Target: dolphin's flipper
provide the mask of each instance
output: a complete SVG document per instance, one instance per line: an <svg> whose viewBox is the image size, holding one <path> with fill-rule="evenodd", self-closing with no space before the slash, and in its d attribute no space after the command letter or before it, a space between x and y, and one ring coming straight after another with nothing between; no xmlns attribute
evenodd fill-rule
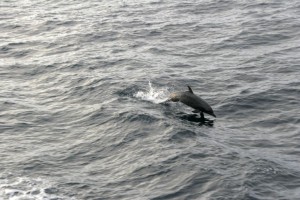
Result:
<svg viewBox="0 0 300 200"><path fill-rule="evenodd" d="M201 120L205 120L203 112L200 112Z"/></svg>
<svg viewBox="0 0 300 200"><path fill-rule="evenodd" d="M190 93L194 94L190 86L187 86L189 90Z"/></svg>
<svg viewBox="0 0 300 200"><path fill-rule="evenodd" d="M198 110L194 110L191 112L195 113L199 113L201 111Z"/></svg>

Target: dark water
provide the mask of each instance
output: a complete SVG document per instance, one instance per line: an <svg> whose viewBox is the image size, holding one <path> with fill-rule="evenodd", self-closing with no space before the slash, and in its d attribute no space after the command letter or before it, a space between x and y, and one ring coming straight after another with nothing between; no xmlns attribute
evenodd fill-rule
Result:
<svg viewBox="0 0 300 200"><path fill-rule="evenodd" d="M180 199L300 199L300 4L299 0L281 1L225 1L117 0L107 1L1 0L0 5L0 87L0 200L49 199L76 199L80 200L121 199L136 200ZM198 117L193 114L191 109L179 103L160 104L171 92L187 90L186 85L191 85L195 93L199 95L213 106L217 119L206 115L214 124L199 124Z"/></svg>

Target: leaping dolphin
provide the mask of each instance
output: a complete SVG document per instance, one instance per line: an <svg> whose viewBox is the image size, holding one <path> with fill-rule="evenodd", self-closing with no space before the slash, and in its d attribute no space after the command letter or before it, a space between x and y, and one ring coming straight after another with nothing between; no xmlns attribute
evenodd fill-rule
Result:
<svg viewBox="0 0 300 200"><path fill-rule="evenodd" d="M179 101L195 109L193 112L196 113L200 113L201 119L202 120L204 120L204 114L202 113L206 113L212 116L216 117L216 114L215 116L214 112L209 104L201 98L195 95L192 90L190 86L187 86L189 90L190 91L172 93L167 101L179 102L177 101Z"/></svg>

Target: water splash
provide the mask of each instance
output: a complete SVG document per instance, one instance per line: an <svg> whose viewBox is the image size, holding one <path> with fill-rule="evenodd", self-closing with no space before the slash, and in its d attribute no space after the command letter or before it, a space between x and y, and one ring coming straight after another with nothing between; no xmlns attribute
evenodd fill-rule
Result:
<svg viewBox="0 0 300 200"><path fill-rule="evenodd" d="M148 91L139 91L135 94L133 95L137 98L157 104L161 103L167 100L170 94L168 88L163 88L161 89L153 87L151 81L149 81L149 87Z"/></svg>

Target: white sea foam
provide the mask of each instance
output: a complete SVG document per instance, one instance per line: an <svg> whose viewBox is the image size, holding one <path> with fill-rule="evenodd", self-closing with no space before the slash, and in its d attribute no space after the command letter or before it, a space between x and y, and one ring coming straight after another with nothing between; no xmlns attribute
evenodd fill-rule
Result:
<svg viewBox="0 0 300 200"><path fill-rule="evenodd" d="M149 101L156 104L161 103L167 100L169 96L170 92L169 93L168 88L159 88L153 87L151 81L149 81L149 86L148 91L139 91L135 94L133 95L137 98L147 101Z"/></svg>
<svg viewBox="0 0 300 200"><path fill-rule="evenodd" d="M44 179L39 178L17 177L19 178L1 179L0 180L0 200L47 200L58 199L75 200L75 198L68 197L58 194L54 194L58 191L52 186L50 182Z"/></svg>

